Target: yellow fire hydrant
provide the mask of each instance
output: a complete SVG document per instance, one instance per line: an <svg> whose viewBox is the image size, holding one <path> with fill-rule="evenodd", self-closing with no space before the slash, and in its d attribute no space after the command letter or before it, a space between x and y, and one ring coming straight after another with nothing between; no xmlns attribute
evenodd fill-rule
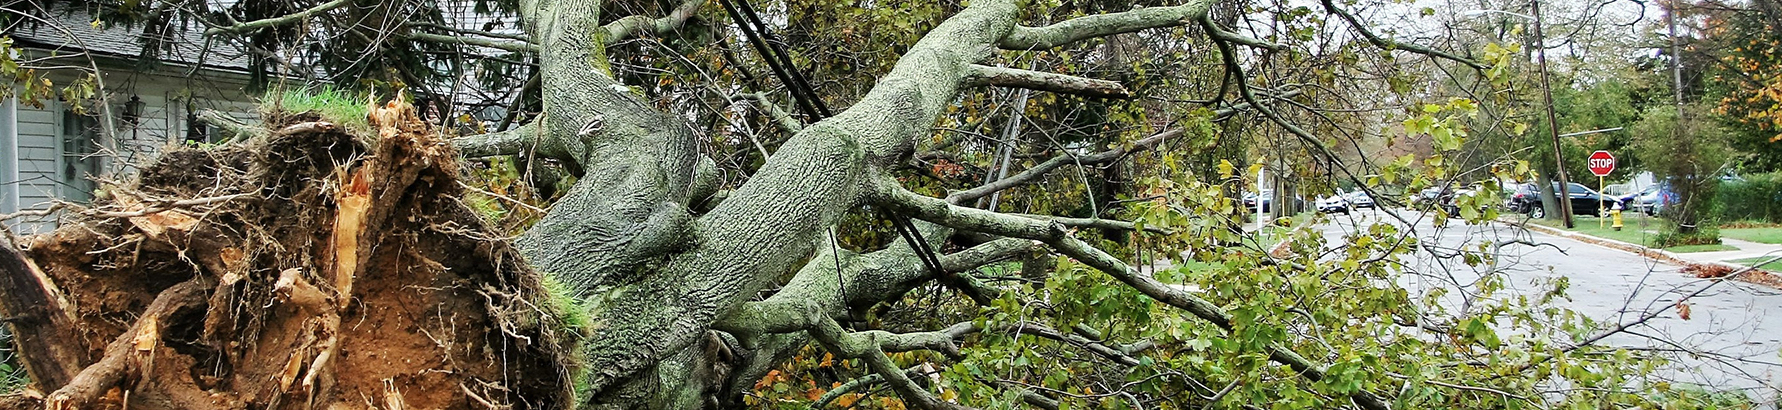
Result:
<svg viewBox="0 0 1782 410"><path fill-rule="evenodd" d="M1616 231L1622 230L1623 226L1622 207L1620 203L1616 203L1612 207L1611 211L1609 212L1612 218L1612 223L1611 228Z"/></svg>

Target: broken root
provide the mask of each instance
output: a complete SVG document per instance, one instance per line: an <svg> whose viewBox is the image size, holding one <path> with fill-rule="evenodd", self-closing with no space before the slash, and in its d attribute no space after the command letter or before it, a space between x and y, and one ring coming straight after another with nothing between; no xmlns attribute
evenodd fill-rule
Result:
<svg viewBox="0 0 1782 410"><path fill-rule="evenodd" d="M175 150L146 168L135 182L107 188L108 197L51 233L25 239L23 255L36 266L0 272L42 295L60 295L47 306L65 310L73 322L54 326L73 340L20 339L21 343L63 343L74 347L76 359L26 358L41 396L19 396L0 401L0 408L262 409L369 408L399 409L568 408L569 333L559 331L559 314L530 301L545 297L537 275L463 203L454 152L406 106L390 105L373 109L379 135L374 149L311 114L286 115L264 128L276 131L247 143L204 150ZM4 305L6 317L30 317L33 307ZM37 376L64 367L74 377L66 382Z"/></svg>

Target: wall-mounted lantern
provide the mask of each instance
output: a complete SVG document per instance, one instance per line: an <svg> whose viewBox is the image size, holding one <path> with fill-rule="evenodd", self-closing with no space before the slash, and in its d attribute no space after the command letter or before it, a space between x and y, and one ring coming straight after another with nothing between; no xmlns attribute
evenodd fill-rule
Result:
<svg viewBox="0 0 1782 410"><path fill-rule="evenodd" d="M123 120L132 125L137 125L146 108L146 104L136 95L132 95L131 99L121 107L122 114L121 115Z"/></svg>

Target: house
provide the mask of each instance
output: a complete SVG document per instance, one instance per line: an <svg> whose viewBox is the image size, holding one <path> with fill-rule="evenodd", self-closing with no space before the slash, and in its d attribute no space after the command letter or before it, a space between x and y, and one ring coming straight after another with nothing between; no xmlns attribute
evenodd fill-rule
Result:
<svg viewBox="0 0 1782 410"><path fill-rule="evenodd" d="M79 204L91 200L97 187L94 177L112 178L132 172L136 164L144 164L168 146L194 141L205 142L213 133L194 118L199 109L213 109L250 122L257 118L253 97L246 92L249 83L247 54L220 41L207 45L199 30L173 30L159 38L161 46L149 50L159 56L159 64L144 64L143 27L100 27L79 9L49 14L48 20L8 27L0 35L10 37L22 54L18 61L32 60L35 67L65 67L41 71L59 87L83 78L96 67L99 93L80 107L51 98L34 105L11 97L0 101L0 214L43 209L60 200ZM17 218L0 222L19 233L45 232L55 227L57 215Z"/></svg>

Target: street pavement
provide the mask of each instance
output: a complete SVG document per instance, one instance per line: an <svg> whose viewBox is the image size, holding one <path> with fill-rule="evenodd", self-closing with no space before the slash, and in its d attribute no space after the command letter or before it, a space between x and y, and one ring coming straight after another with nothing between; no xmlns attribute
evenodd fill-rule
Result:
<svg viewBox="0 0 1782 410"><path fill-rule="evenodd" d="M1782 388L1782 291L1742 282L1702 280L1680 272L1681 267L1631 253L1530 231L1506 224L1469 225L1453 220L1438 228L1426 214L1407 210L1360 210L1350 215L1329 215L1333 220L1318 226L1333 245L1344 243L1342 237L1379 221L1412 228L1426 249L1406 265L1401 285L1418 297L1442 287L1449 292L1440 302L1452 312L1477 308L1475 281L1492 271L1502 275L1506 291L1490 297L1503 298L1519 295L1538 296L1560 277L1569 279L1568 299L1555 303L1597 321L1599 330L1637 321L1655 311L1658 315L1601 341L1609 345L1661 352L1673 361L1659 376L1674 382L1706 386L1711 389L1739 389L1773 409ZM1498 265L1469 266L1450 256L1457 249L1479 250L1482 243L1488 252L1497 243ZM1678 304L1687 305L1687 320Z"/></svg>

